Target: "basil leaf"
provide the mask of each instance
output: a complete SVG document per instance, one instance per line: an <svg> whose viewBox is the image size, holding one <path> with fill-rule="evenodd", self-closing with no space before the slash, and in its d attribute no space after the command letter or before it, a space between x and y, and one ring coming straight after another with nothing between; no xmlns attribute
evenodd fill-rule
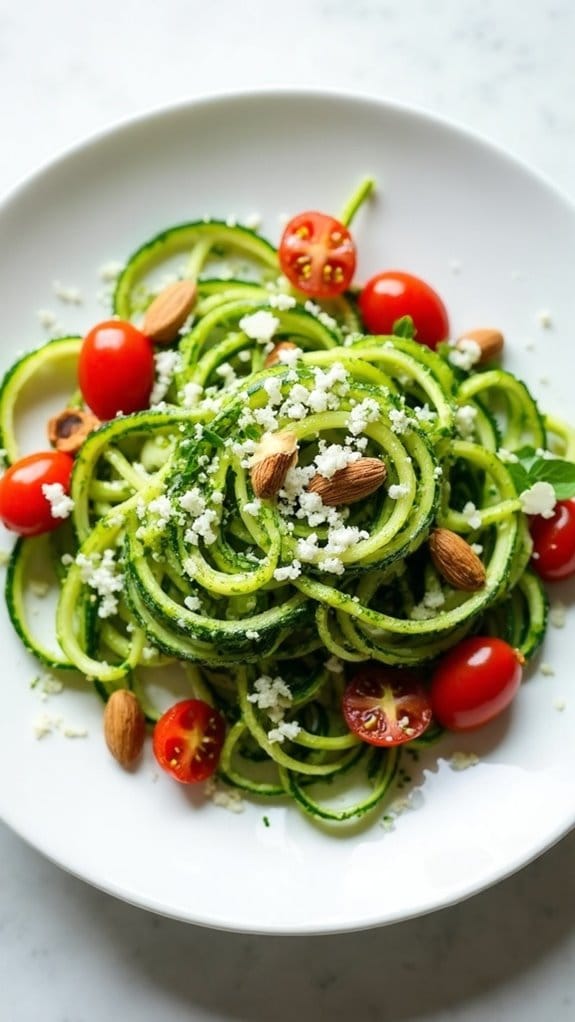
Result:
<svg viewBox="0 0 575 1022"><path fill-rule="evenodd" d="M575 463L561 459L548 459L536 458L529 472L530 482L543 481L548 482L553 486L557 499L562 500L575 496Z"/></svg>
<svg viewBox="0 0 575 1022"><path fill-rule="evenodd" d="M407 315L400 318L394 322L392 331L393 335L410 339L414 339L416 332L413 320L411 316Z"/></svg>
<svg viewBox="0 0 575 1022"><path fill-rule="evenodd" d="M531 484L529 475L526 469L519 463L506 463L506 468L513 480L517 494L519 494L530 487Z"/></svg>

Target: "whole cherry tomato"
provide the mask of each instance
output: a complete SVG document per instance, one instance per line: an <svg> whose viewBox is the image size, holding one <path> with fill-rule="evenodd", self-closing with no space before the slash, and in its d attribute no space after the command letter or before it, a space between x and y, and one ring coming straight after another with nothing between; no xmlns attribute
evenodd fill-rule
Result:
<svg viewBox="0 0 575 1022"><path fill-rule="evenodd" d="M7 528L24 536L32 536L53 530L60 525L68 513L58 515L58 496L68 496L73 460L68 454L58 451L35 453L19 460L9 467L0 480L0 519ZM55 485L57 489L44 492L43 487L50 487ZM53 500L49 499L52 494Z"/></svg>
<svg viewBox="0 0 575 1022"><path fill-rule="evenodd" d="M375 664L367 664L359 669L345 689L343 697L343 714L348 728L365 742L375 745L388 747L406 743L421 735L430 724L432 716L430 701L426 691L410 672Z"/></svg>
<svg viewBox="0 0 575 1022"><path fill-rule="evenodd" d="M282 271L292 284L302 292L316 298L330 298L346 290L350 284L356 267L356 251L354 243L348 228L331 216L318 212L303 212L292 218L285 227L279 246L279 260Z"/></svg>
<svg viewBox="0 0 575 1022"><path fill-rule="evenodd" d="M152 344L146 336L129 322L118 320L109 320L98 324L91 329L84 339L80 354L78 371L80 388L86 403L98 418L105 420L113 418L120 412L127 414L147 408L154 380L154 360Z"/></svg>
<svg viewBox="0 0 575 1022"><path fill-rule="evenodd" d="M431 682L431 701L434 717L442 726L455 731L467 731L484 725L500 714L512 701L521 683L523 657L507 643L498 638L476 636L465 639L444 656L436 669Z"/></svg>
<svg viewBox="0 0 575 1022"><path fill-rule="evenodd" d="M446 308L441 298L426 282L415 276L405 272L392 270L379 273L372 277L364 286L359 296L359 307L365 326L370 333L388 335L393 333L394 324L404 316L409 316L413 319L415 330L415 340L433 349L449 336L449 323Z"/></svg>
<svg viewBox="0 0 575 1022"><path fill-rule="evenodd" d="M220 713L203 700L191 699L179 702L166 711L156 724L153 735L153 750L159 765L181 783L195 783L206 779L213 774L217 767L225 735L225 721Z"/></svg>
<svg viewBox="0 0 575 1022"><path fill-rule="evenodd" d="M534 553L532 564L534 571L545 581L561 580L575 574L575 500L566 500L557 502L553 516L547 519L540 516L532 516L528 522L534 546Z"/></svg>

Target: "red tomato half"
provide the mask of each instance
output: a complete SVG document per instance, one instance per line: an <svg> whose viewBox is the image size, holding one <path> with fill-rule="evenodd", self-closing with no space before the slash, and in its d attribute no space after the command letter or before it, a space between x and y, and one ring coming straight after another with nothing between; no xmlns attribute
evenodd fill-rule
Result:
<svg viewBox="0 0 575 1022"><path fill-rule="evenodd" d="M426 282L411 274L399 271L386 271L375 275L366 284L362 290L359 299L359 307L365 326L370 333L388 335L393 333L394 324L404 316L410 316L413 320L416 332L415 339L433 349L449 336L449 323L446 308L441 298Z"/></svg>
<svg viewBox="0 0 575 1022"><path fill-rule="evenodd" d="M557 502L553 517L547 519L537 516L530 517L529 526L534 545L534 552L537 556L532 559L532 567L541 578L547 581L561 580L575 574L575 499Z"/></svg>
<svg viewBox="0 0 575 1022"><path fill-rule="evenodd" d="M225 735L225 721L220 713L202 700L191 699L179 702L166 711L156 724L153 735L153 751L159 765L181 783L194 783L202 781L212 775L217 767Z"/></svg>
<svg viewBox="0 0 575 1022"><path fill-rule="evenodd" d="M19 460L9 467L0 480L0 519L7 528L24 536L32 536L53 530L62 524L63 518L53 516L51 504L42 489L44 485L59 484L66 496L69 492L73 460L68 454L57 451L49 451L30 455Z"/></svg>
<svg viewBox="0 0 575 1022"><path fill-rule="evenodd" d="M370 664L361 668L346 687L343 698L343 713L347 726L365 742L379 746L395 746L412 740L422 734L430 724L432 716L430 701L426 691L410 672L393 669L375 664Z"/></svg>
<svg viewBox="0 0 575 1022"><path fill-rule="evenodd" d="M112 419L120 412L127 414L147 408L154 380L154 361L152 344L146 336L129 322L118 320L109 320L95 325L85 337L80 354L78 372L80 388L86 403L98 418L105 420Z"/></svg>
<svg viewBox="0 0 575 1022"><path fill-rule="evenodd" d="M279 248L279 260L282 271L294 286L304 293L317 298L330 298L344 291L350 284L356 267L356 250L349 229L332 217L322 213L309 211L299 214L290 220L284 229Z"/></svg>
<svg viewBox="0 0 575 1022"><path fill-rule="evenodd" d="M511 702L521 683L523 657L502 639L476 636L464 639L442 659L433 676L431 687L431 700L434 718L443 726L453 731L466 731L482 726L500 714Z"/></svg>

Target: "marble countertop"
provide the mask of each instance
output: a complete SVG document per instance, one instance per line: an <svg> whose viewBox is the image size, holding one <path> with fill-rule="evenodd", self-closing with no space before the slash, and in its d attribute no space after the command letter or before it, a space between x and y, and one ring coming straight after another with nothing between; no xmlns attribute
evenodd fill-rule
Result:
<svg viewBox="0 0 575 1022"><path fill-rule="evenodd" d="M222 0L212 5L191 0L128 0L122 4L104 0L89 6L69 0L17 5L0 0L0 125L3 137L0 194L64 147L120 118L177 100L214 91L280 85L317 86L350 89L424 107L472 127L515 152L575 198L574 7L570 0L401 0L293 0L284 6L269 0L243 0L240 16L235 0ZM356 1019L488 1022L508 1020L567 1022L575 1017L575 833L515 877L459 906L387 929L330 937L298 938L249 937L208 931L152 916L95 891L48 863L0 825L0 1017L3 1022L98 1022L107 1016L127 1022L240 1019Z"/></svg>

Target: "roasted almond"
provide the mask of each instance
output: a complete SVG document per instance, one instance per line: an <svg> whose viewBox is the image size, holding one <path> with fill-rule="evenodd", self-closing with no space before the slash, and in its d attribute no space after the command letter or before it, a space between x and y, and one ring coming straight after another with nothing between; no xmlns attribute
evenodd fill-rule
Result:
<svg viewBox="0 0 575 1022"><path fill-rule="evenodd" d="M48 421L48 435L50 443L58 450L72 454L78 451L89 434L101 424L99 419L90 412L75 408L66 408Z"/></svg>
<svg viewBox="0 0 575 1022"><path fill-rule="evenodd" d="M281 361L281 353L285 351L296 350L298 346L294 343L289 341L281 341L274 346L267 356L264 363L264 368L269 368L277 364Z"/></svg>
<svg viewBox="0 0 575 1022"><path fill-rule="evenodd" d="M475 364L483 364L497 357L502 353L504 345L504 339L503 335L499 330L491 328L483 328L469 331L459 337L456 343L456 347L460 350L465 350L466 345L465 341L471 341L478 345L480 352L480 356Z"/></svg>
<svg viewBox="0 0 575 1022"><path fill-rule="evenodd" d="M466 591L475 591L484 587L486 582L486 573L485 568L479 557L471 547L462 537L448 529L438 528L431 533L429 540L429 548L434 565L441 576L454 588Z"/></svg>
<svg viewBox="0 0 575 1022"><path fill-rule="evenodd" d="M263 439L256 449L252 458L250 472L252 487L256 496L260 498L268 499L276 495L283 485L288 471L297 461L297 440L294 433L286 431L270 434Z"/></svg>
<svg viewBox="0 0 575 1022"><path fill-rule="evenodd" d="M384 463L374 458L362 458L335 472L330 479L317 473L311 480L308 486L308 490L319 495L323 503L329 506L348 505L367 497L373 493L384 483L387 473Z"/></svg>
<svg viewBox="0 0 575 1022"><path fill-rule="evenodd" d="M146 311L142 327L142 332L157 343L168 343L176 339L179 331L185 322L195 303L197 294L197 288L195 282L191 280L181 280L169 285L160 292L152 302Z"/></svg>
<svg viewBox="0 0 575 1022"><path fill-rule="evenodd" d="M104 714L104 737L109 750L113 757L125 768L131 767L135 762L141 753L144 743L146 731L146 723L144 715L139 703L134 693L126 689L121 689L112 693L106 704Z"/></svg>

